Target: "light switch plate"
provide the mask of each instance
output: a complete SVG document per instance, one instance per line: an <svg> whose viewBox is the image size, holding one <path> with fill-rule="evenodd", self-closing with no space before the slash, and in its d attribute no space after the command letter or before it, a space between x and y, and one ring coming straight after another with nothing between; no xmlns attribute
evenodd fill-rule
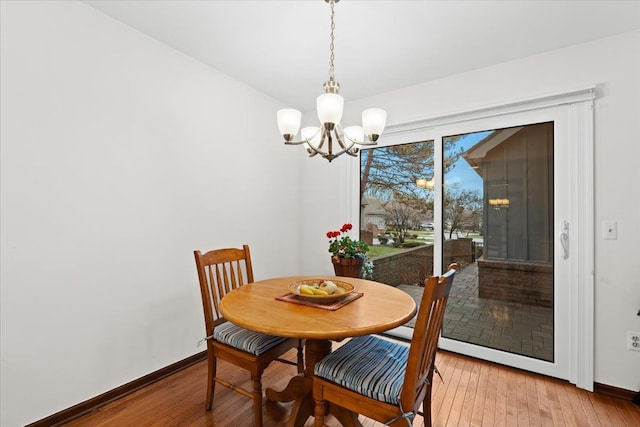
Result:
<svg viewBox="0 0 640 427"><path fill-rule="evenodd" d="M608 240L616 240L617 238L617 222L615 221L603 221L602 226L602 235L603 239Z"/></svg>

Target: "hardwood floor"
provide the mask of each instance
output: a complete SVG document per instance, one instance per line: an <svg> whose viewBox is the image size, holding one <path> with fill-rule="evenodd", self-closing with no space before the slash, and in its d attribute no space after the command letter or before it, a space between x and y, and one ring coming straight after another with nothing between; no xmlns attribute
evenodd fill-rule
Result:
<svg viewBox="0 0 640 427"><path fill-rule="evenodd" d="M438 352L437 365L443 377L443 382L435 375L433 401L434 426L503 426L507 427L538 426L640 426L640 407L628 401L578 389L565 382L446 352ZM217 385L212 412L204 411L207 373L204 361L64 425L66 426L185 426L248 427L252 425L252 400L228 389ZM263 386L282 389L296 371L295 367L275 362L267 369L263 378ZM289 406L268 402L265 398L264 415L264 427L283 426L288 416ZM250 387L248 373L220 360L218 370L234 383ZM383 425L360 417L365 427L382 427ZM329 417L326 421L329 427L339 426L335 419ZM292 361L296 359L295 349L285 355ZM423 426L423 420L419 415L412 425ZM314 426L311 417L304 426Z"/></svg>

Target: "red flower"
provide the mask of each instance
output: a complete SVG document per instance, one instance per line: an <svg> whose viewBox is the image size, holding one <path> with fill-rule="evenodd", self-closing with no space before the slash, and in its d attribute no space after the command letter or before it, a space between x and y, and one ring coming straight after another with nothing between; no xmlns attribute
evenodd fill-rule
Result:
<svg viewBox="0 0 640 427"><path fill-rule="evenodd" d="M364 241L353 240L347 233L354 228L350 222L342 225L340 231L330 231L325 234L330 239L329 244L329 252L331 252L334 258L352 258L359 257L366 260L366 252L368 251L368 247Z"/></svg>

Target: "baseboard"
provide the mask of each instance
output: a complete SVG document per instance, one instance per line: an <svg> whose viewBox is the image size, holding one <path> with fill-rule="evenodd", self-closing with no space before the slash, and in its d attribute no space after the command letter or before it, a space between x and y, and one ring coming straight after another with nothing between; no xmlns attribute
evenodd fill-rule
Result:
<svg viewBox="0 0 640 427"><path fill-rule="evenodd" d="M602 394L612 397L619 398L625 400L632 401L638 392L633 391L625 389L615 387L608 385L598 383L594 383L594 392Z"/></svg>
<svg viewBox="0 0 640 427"><path fill-rule="evenodd" d="M35 422L25 427L49 427L58 426L91 412L106 404L124 397L129 394L180 371L201 361L207 358L206 350L196 354L116 388ZM594 383L594 391L601 394L625 400L632 401L638 393L633 391L598 383Z"/></svg>
<svg viewBox="0 0 640 427"><path fill-rule="evenodd" d="M91 412L106 404L124 397L129 394L160 380L197 363L206 359L207 355L206 350L172 364L149 374L90 399L35 422L25 427L47 427L58 426Z"/></svg>

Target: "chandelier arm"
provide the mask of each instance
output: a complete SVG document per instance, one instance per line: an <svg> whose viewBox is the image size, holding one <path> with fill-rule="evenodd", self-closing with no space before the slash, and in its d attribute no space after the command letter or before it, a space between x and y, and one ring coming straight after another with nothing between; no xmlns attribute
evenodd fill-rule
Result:
<svg viewBox="0 0 640 427"><path fill-rule="evenodd" d="M358 152L358 148L346 148L334 153L325 152L320 150L313 146L308 145L307 151L309 154L309 158L319 154L320 156L329 160L330 161L336 158L345 153L351 156L356 157Z"/></svg>
<svg viewBox="0 0 640 427"><path fill-rule="evenodd" d="M284 141L284 144L287 145L299 145L304 144L309 142L306 140L302 140L300 141Z"/></svg>
<svg viewBox="0 0 640 427"><path fill-rule="evenodd" d="M344 137L351 143L348 147L346 146L345 145L337 130L337 128L334 132L334 133L338 142L338 143L343 150L350 150L356 143L356 142L352 140L343 132Z"/></svg>
<svg viewBox="0 0 640 427"><path fill-rule="evenodd" d="M321 150L327 137L327 133L326 128L325 130L323 126L321 129L322 134L321 135L321 139L317 147L314 148L317 148L319 150Z"/></svg>
<svg viewBox="0 0 640 427"><path fill-rule="evenodd" d="M310 142L317 134L316 132L314 135L309 138L303 139L299 141L284 141L285 145L297 145L306 144L310 146L311 146L311 142ZM317 149L321 149L324 142L325 136L325 132L323 128L322 131L322 135L320 143Z"/></svg>
<svg viewBox="0 0 640 427"><path fill-rule="evenodd" d="M314 153L313 155L317 154L324 155L325 153L312 145L308 144L308 152L312 152Z"/></svg>
<svg viewBox="0 0 640 427"><path fill-rule="evenodd" d="M351 142L351 145L345 146L341 139L337 129L334 129L334 134L342 150L334 153L330 152L323 156L328 159L330 158L333 159L341 155L346 153L352 156L356 156L357 151L354 153L352 153L352 149L354 149L355 142Z"/></svg>
<svg viewBox="0 0 640 427"><path fill-rule="evenodd" d="M354 145L363 146L368 146L377 145L377 142L368 140L360 142L361 141L352 140L344 130L343 126L339 124L338 125L343 135L344 139L348 140L350 142L354 144L350 145L353 147Z"/></svg>
<svg viewBox="0 0 640 427"><path fill-rule="evenodd" d="M308 145L308 150L307 150L311 157L318 154L330 161L330 162L334 159L341 155L346 153L352 156L356 156L356 154L351 151L353 147L354 143L350 144L349 146L345 146L342 142L336 129L334 130L334 134L338 141L338 142L342 149L337 152L333 152L330 146L328 153L321 150L321 146L315 147L309 144ZM331 136L329 131L323 131L323 142L325 134L331 143Z"/></svg>
<svg viewBox="0 0 640 427"><path fill-rule="evenodd" d="M308 143L307 144L308 149L306 150L310 153L310 157L314 156L319 153L322 157L326 157L327 154L331 155L331 153L325 153L322 149L326 136L327 135L325 130L323 128L321 141L317 147L313 146L309 141L304 141Z"/></svg>
<svg viewBox="0 0 640 427"><path fill-rule="evenodd" d="M356 144L363 146L370 146L377 145L377 142L375 141L367 141L363 142L359 142Z"/></svg>
<svg viewBox="0 0 640 427"><path fill-rule="evenodd" d="M332 159L337 157L343 154L348 154L352 156L356 156L356 154L351 152L351 150L349 149L343 149L339 151L331 154L327 153L324 154L323 157L327 158L331 157Z"/></svg>

